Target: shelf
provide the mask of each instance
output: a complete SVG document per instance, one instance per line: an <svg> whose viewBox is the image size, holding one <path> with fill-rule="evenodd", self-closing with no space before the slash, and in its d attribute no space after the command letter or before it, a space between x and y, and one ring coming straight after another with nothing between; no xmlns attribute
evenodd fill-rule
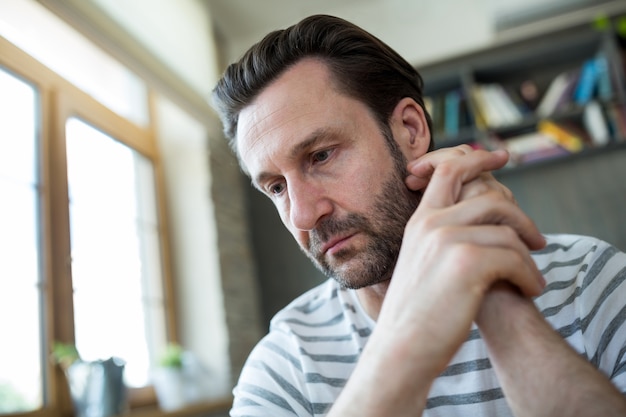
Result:
<svg viewBox="0 0 626 417"><path fill-rule="evenodd" d="M603 154L621 150L626 150L626 141L621 142L615 142L602 147L591 148L587 148L580 152L544 160L536 161L510 167L506 167L494 172L494 176L497 178L503 178L512 175L519 175L530 170L535 170L539 168L555 166L572 162L578 159L592 157L600 156Z"/></svg>
<svg viewBox="0 0 626 417"><path fill-rule="evenodd" d="M466 143L477 143L489 148L495 141L505 146L508 139L537 131L543 120L547 119L578 136L588 145L601 142L597 123L605 126L603 131L611 131L613 141L626 140L626 38L621 38L612 29L597 31L589 24L565 29L540 38L529 39L476 52L418 69L424 80L424 92L428 108L433 120L433 134L436 149ZM601 112L595 111L593 122L588 121L596 101L601 105ZM615 103L623 107L618 111L608 110Z"/></svg>
<svg viewBox="0 0 626 417"><path fill-rule="evenodd" d="M132 410L127 413L121 415L120 417L178 417L207 416L216 413L227 413L230 409L232 405L232 397L227 397L225 398L217 399L210 401L191 405L180 409L168 411L164 411L155 406L144 407Z"/></svg>

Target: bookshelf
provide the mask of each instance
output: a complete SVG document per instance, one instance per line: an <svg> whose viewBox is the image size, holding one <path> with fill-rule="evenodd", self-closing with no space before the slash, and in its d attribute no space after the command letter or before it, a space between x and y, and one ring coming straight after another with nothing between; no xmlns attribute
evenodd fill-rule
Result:
<svg viewBox="0 0 626 417"><path fill-rule="evenodd" d="M609 28L595 29L591 23L554 30L537 36L503 44L418 68L423 77L428 105L433 109L435 147L445 147L465 143L488 149L503 147L511 150L513 162L495 173L496 177L513 192L519 205L537 224L544 233L575 233L596 236L626 251L626 33L620 35L618 19L626 32L626 12L613 18ZM459 90L465 99L468 113L465 124L445 130L445 97L452 90ZM585 66L597 65L593 84L585 89L579 86ZM486 96L496 115L489 116L489 110L482 108L481 95ZM552 92L551 105L541 104L551 88L562 93ZM441 108L438 113L434 108L436 104ZM436 120L443 115L444 120Z"/></svg>
<svg viewBox="0 0 626 417"><path fill-rule="evenodd" d="M515 169L528 164L545 163L558 158L569 157L592 148L603 147L626 141L626 34L618 31L615 17L613 24L598 30L590 24L565 29L538 37L498 46L420 68L425 82L426 104L433 118L433 131L436 147L454 146L463 142L486 149L505 148L512 154L511 163L504 169ZM626 26L626 15L619 20Z"/></svg>

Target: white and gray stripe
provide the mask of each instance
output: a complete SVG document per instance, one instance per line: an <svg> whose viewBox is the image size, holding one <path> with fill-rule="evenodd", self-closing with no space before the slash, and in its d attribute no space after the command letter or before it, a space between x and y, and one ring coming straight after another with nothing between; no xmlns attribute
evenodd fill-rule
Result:
<svg viewBox="0 0 626 417"><path fill-rule="evenodd" d="M375 325L362 309L354 291L340 289L332 279L301 296L275 316L271 324L270 332L253 350L234 390L235 400L230 416L237 417L325 416L350 376ZM593 238L570 235L549 235L546 248L532 255L548 282L543 294L534 301L544 316L572 347L608 376L622 392L626 392L626 256L608 244ZM478 330L474 328L447 368L433 383L424 416L446 416L488 415L511 416Z"/></svg>

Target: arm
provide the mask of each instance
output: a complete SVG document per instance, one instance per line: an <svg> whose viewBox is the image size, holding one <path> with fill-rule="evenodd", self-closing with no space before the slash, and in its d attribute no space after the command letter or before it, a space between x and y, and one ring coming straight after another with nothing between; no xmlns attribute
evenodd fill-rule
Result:
<svg viewBox="0 0 626 417"><path fill-rule="evenodd" d="M606 377L575 351L569 345L547 322L530 299L524 297L511 285L498 283L485 296L476 322L487 345L492 363L501 383L508 402L516 416L538 416L561 415L583 416L596 415L626 415L626 399ZM424 188L430 180L436 166L449 158L456 158L451 152L430 155L410 165L412 175L407 180L407 185L414 189ZM487 183L496 188L495 179L488 174L482 174L480 191ZM466 187L460 194L459 201L471 197L478 189ZM501 191L512 200L512 194L503 186ZM618 359L611 359L612 364Z"/></svg>
<svg viewBox="0 0 626 417"><path fill-rule="evenodd" d="M414 416L422 413L432 382L445 368L466 337L486 294L494 283L504 277L528 296L538 295L543 287L542 277L528 253L528 246L537 249L543 245L543 239L533 224L501 190L486 186L480 178L483 172L498 168L506 161L506 156L484 152L470 152L465 156L453 155L451 163L448 158L432 163L438 167L428 177L428 187L417 210L407 225L400 254L374 330L354 372L328 416Z"/></svg>
<svg viewBox="0 0 626 417"><path fill-rule="evenodd" d="M497 285L485 298L476 321L489 350L490 358L501 383L508 402L516 416L609 416L626 415L626 400L608 379L570 347L560 335L554 331L529 299L522 297L506 285Z"/></svg>

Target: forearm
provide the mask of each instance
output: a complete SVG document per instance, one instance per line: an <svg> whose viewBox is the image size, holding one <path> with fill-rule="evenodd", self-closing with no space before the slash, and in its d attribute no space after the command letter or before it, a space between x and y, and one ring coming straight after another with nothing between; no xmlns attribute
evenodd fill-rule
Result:
<svg viewBox="0 0 626 417"><path fill-rule="evenodd" d="M608 379L570 347L542 316L530 299L522 297L505 285L498 285L485 299L477 319L478 326L489 350L489 356L510 406L517 417L528 416L591 416L626 415L626 399L612 384Z"/></svg>
<svg viewBox="0 0 626 417"><path fill-rule="evenodd" d="M359 417L418 416L422 414L430 387L435 375L432 369L428 369L422 366L430 362L415 358L418 353L414 343L409 344L397 343L392 346L384 340L380 344L373 336L365 348L357 366L341 394L333 406L327 417Z"/></svg>

